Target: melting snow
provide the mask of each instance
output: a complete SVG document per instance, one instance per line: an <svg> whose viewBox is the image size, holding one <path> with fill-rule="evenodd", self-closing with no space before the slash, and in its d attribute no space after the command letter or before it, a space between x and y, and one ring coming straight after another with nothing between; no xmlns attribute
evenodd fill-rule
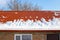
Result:
<svg viewBox="0 0 60 40"><path fill-rule="evenodd" d="M36 20L35 23L33 20L29 20L29 19L26 21L21 20L23 19L19 20L15 21L17 20L12 21L9 21L5 23L0 23L0 30L60 30L60 19L58 18L53 18L53 20L49 20L48 23L43 17L40 22L40 20Z"/></svg>

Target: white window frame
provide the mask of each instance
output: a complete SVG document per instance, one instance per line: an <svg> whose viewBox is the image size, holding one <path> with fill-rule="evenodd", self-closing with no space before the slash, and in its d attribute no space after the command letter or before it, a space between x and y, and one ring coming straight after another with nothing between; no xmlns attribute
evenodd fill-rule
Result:
<svg viewBox="0 0 60 40"><path fill-rule="evenodd" d="M20 36L20 40L22 40L22 35L31 35L31 40L32 40L32 34L15 34L14 36L14 40L16 40L16 36Z"/></svg>

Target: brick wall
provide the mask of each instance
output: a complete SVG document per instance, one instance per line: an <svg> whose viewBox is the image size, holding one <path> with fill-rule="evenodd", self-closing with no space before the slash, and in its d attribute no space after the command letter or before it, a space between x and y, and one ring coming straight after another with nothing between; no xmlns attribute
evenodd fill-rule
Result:
<svg viewBox="0 0 60 40"><path fill-rule="evenodd" d="M0 32L0 40L14 40L14 34L32 34L32 39L35 40L46 40L47 39L47 35L45 34L50 34L54 32ZM56 33L56 32L55 31L55 33Z"/></svg>

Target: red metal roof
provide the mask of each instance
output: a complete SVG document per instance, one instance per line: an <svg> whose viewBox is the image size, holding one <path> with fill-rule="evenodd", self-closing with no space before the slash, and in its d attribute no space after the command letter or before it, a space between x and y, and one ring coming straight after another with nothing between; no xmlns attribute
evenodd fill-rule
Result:
<svg viewBox="0 0 60 40"><path fill-rule="evenodd" d="M53 16L59 18L60 16L55 16L55 15L53 11L0 11L0 22L13 21L14 19L18 20L19 19L28 20L29 19L33 20L38 19L36 20L41 20L41 18L45 18L47 22L48 20L53 18Z"/></svg>

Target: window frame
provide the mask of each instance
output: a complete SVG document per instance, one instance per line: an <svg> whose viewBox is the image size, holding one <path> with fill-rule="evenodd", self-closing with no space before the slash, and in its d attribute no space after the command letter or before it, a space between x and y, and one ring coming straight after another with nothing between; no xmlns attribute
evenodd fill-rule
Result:
<svg viewBox="0 0 60 40"><path fill-rule="evenodd" d="M32 40L32 34L14 34L14 40L16 40L16 36L20 36L20 40L22 40L22 35L31 35L31 40Z"/></svg>

